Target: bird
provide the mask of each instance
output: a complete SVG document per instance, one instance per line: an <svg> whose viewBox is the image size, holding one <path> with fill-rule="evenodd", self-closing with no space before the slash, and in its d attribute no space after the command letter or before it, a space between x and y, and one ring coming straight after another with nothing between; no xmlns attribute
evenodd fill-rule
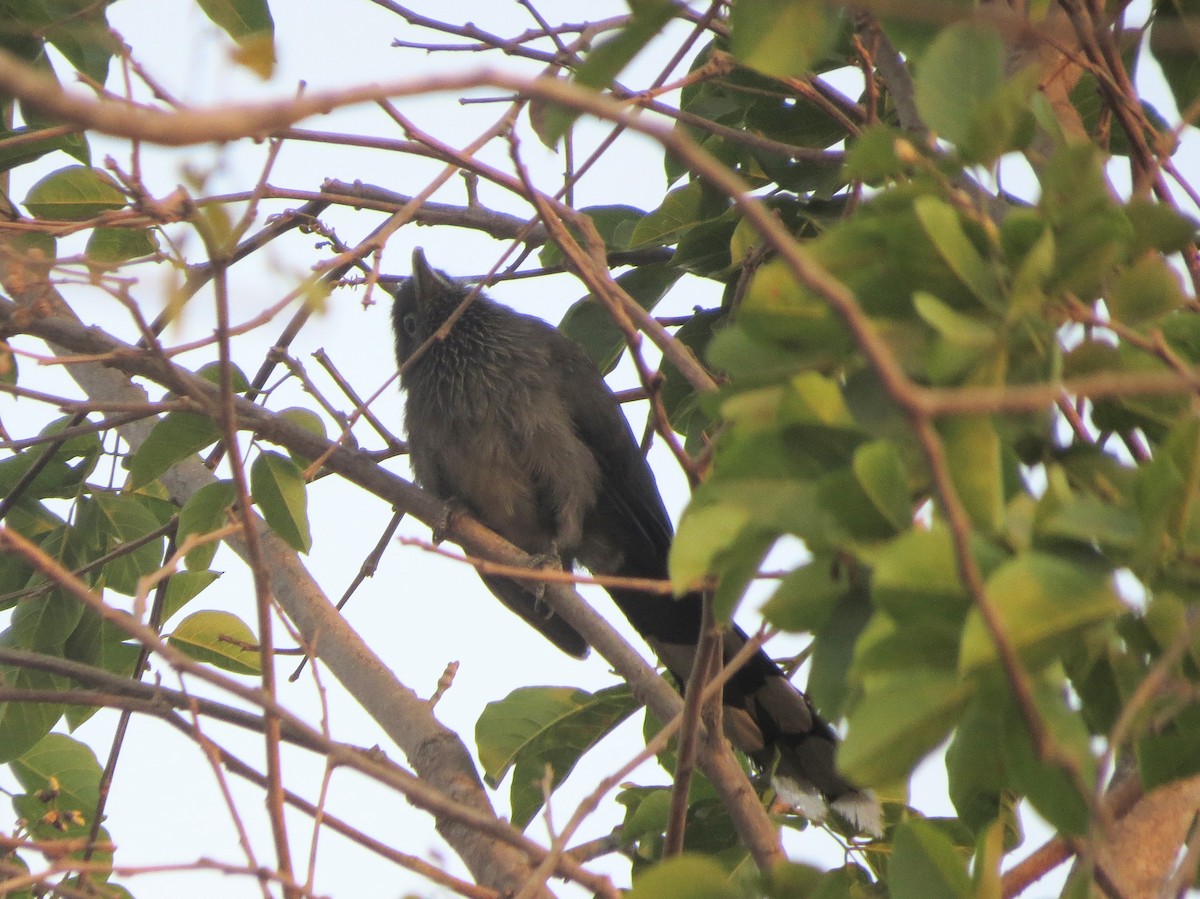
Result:
<svg viewBox="0 0 1200 899"><path fill-rule="evenodd" d="M613 393L583 348L545 320L515 311L478 291L444 335L437 332L473 289L431 266L419 247L413 252L411 275L393 289L392 319L411 465L417 484L470 515L538 560L549 560L569 571L577 564L597 574L665 580L673 529L653 473ZM857 833L880 834L881 808L874 794L851 783L836 770L837 733L761 647L725 684L722 697L726 735L761 770L770 772L777 795L808 819L821 821L831 806ZM702 627L702 594L693 591L677 598L623 587L606 587L616 605L680 684L688 683ZM536 585L503 576L480 574L485 584L498 599L568 655L584 658L588 643L572 626L546 606ZM723 633L723 657L730 659L748 640L743 630L731 625Z"/></svg>

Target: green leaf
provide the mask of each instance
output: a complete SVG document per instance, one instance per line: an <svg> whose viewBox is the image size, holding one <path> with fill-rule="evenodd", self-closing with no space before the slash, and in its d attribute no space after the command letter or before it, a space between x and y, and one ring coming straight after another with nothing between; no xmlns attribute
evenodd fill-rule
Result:
<svg viewBox="0 0 1200 899"><path fill-rule="evenodd" d="M1012 281L1011 294L1013 307L1039 314L1045 307L1045 289L1053 274L1055 261L1055 241L1054 234L1043 217L1034 210L1025 210L1016 213L1002 224L1000 239L1011 268L1015 268L1016 273Z"/></svg>
<svg viewBox="0 0 1200 899"><path fill-rule="evenodd" d="M999 335L989 322L979 317L959 312L929 293L917 289L913 296L914 308L923 320L939 333L927 355L926 370L930 381L936 385L951 385L970 378L972 372L987 364L988 356L997 352L1000 345Z"/></svg>
<svg viewBox="0 0 1200 899"><path fill-rule="evenodd" d="M1142 529L1141 519L1135 508L1113 505L1093 496L1071 496L1070 501L1045 515L1039 515L1035 523L1036 532L1039 536L1070 540L1085 546L1098 545L1109 550L1128 551L1135 549Z"/></svg>
<svg viewBox="0 0 1200 899"><path fill-rule="evenodd" d="M268 524L287 544L298 551L307 553L311 546L311 538L307 516L307 494L302 472L289 458L275 452L263 452L254 462L251 468L251 486L253 498Z"/></svg>
<svg viewBox="0 0 1200 899"><path fill-rule="evenodd" d="M697 276L719 278L730 270L733 264L731 253L731 242L738 224L732 217L723 216L714 220L699 223L681 235L670 264Z"/></svg>
<svg viewBox="0 0 1200 899"><path fill-rule="evenodd" d="M0 147L0 171L9 171L59 149L69 152L77 148L80 138L77 134L60 135L38 138L36 134L47 129L40 127L19 127L11 130L0 130L0 141L7 141L13 138L21 138L25 142L7 147Z"/></svg>
<svg viewBox="0 0 1200 899"><path fill-rule="evenodd" d="M91 78L93 82L103 85L107 78L109 63L114 55L120 51L120 42L109 26L106 16L106 4L98 4L90 0L45 0L45 8L50 18L49 27L45 31L46 39L52 44L78 69Z"/></svg>
<svg viewBox="0 0 1200 899"><path fill-rule="evenodd" d="M110 265L124 262L128 260L151 255L157 252L159 247L157 236L149 229L141 230L129 228L101 227L93 229L84 252L90 264Z"/></svg>
<svg viewBox="0 0 1200 899"><path fill-rule="evenodd" d="M218 361L214 361L201 366L196 372L197 376L221 389L222 383L222 364ZM242 394L250 390L250 382L239 367L231 364L230 370L231 391L236 394Z"/></svg>
<svg viewBox="0 0 1200 899"><path fill-rule="evenodd" d="M1189 618L1188 601L1174 593L1163 589L1155 591L1139 622L1153 642L1155 650L1166 650L1185 633ZM1200 636L1193 635L1188 646L1188 656L1192 662L1200 662ZM1125 625L1126 633L1135 622L1127 620L1121 623Z"/></svg>
<svg viewBox="0 0 1200 899"><path fill-rule="evenodd" d="M725 211L725 205L710 209L711 198L706 197L703 185L697 180L668 193L658 208L643 217L636 223L630 236L630 248L635 249L645 247L669 245L677 242L684 233L701 222L716 218Z"/></svg>
<svg viewBox="0 0 1200 899"><path fill-rule="evenodd" d="M814 63L828 52L837 36L841 19L840 12L817 0L738 0L732 7L730 22L731 37L730 50L740 63L775 78L801 78L812 70Z"/></svg>
<svg viewBox="0 0 1200 899"><path fill-rule="evenodd" d="M915 81L915 95L918 110L926 123L941 136L956 144L962 143L970 134L971 124L980 108L1003 85L1005 48L994 28L981 23L960 22L943 29L919 61Z"/></svg>
<svg viewBox="0 0 1200 899"><path fill-rule="evenodd" d="M1029 65L1002 84L975 109L966 135L959 144L960 155L965 162L989 166L1006 153L1027 148L1035 133L1036 123L1031 107L1031 98L1038 87L1041 70L1037 65Z"/></svg>
<svg viewBox="0 0 1200 899"><path fill-rule="evenodd" d="M809 423L841 429L854 429L854 424L838 384L832 379L810 372L804 372L790 379L780 410L781 420L789 424L800 423Z"/></svg>
<svg viewBox="0 0 1200 899"><path fill-rule="evenodd" d="M585 207L578 211L588 216L597 232L604 241L606 247L611 251L628 250L633 229L638 221L647 214L645 210L630 205L614 204Z"/></svg>
<svg viewBox="0 0 1200 899"><path fill-rule="evenodd" d="M1187 729L1179 729L1173 726L1168 732L1149 734L1137 742L1137 757L1140 776L1146 790L1167 784L1175 780L1193 777L1200 769L1196 761L1200 758L1200 730L1192 719Z"/></svg>
<svg viewBox="0 0 1200 899"><path fill-rule="evenodd" d="M576 212L587 216L610 252L628 249L631 236L636 223L647 214L645 210L627 205L614 204L581 208ZM563 264L565 257L562 250L556 242L548 241L542 248L537 256L544 268ZM573 227L572 233L579 236Z"/></svg>
<svg viewBox="0 0 1200 899"><path fill-rule="evenodd" d="M1068 701L1061 670L1051 667L1033 682L1033 695L1036 713L1055 749L1052 760L1042 759L1029 734L1024 715L1009 695L995 703L1002 709L1003 718L999 730L1005 765L1013 788L1026 796L1037 812L1057 829L1076 836L1086 833L1091 822L1087 798L1079 789L1091 794L1096 777L1096 764L1091 749L1091 738L1079 714ZM1079 787L1061 766L1060 759L1068 760L1078 774Z"/></svg>
<svg viewBox="0 0 1200 899"><path fill-rule="evenodd" d="M1039 208L1052 225L1055 240L1054 281L1048 286L1056 290L1071 290L1087 303L1093 298L1115 264L1122 259L1133 236L1130 220L1112 199L1102 156L1091 143L1064 145L1057 150L1040 172L1042 191Z"/></svg>
<svg viewBox="0 0 1200 899"><path fill-rule="evenodd" d="M189 536L206 534L228 524L228 511L237 499L237 488L231 481L218 481L203 486L190 497L180 511L176 542L181 546ZM190 570L207 570L211 564L218 545L216 542L209 542L188 551L185 557L185 565Z"/></svg>
<svg viewBox="0 0 1200 899"><path fill-rule="evenodd" d="M858 447L855 451L852 467L857 481L881 515L899 532L907 530L911 524L913 515L908 478L899 453L895 445L887 440L876 440Z"/></svg>
<svg viewBox="0 0 1200 899"><path fill-rule="evenodd" d="M90 535L105 552L139 540L161 528L160 521L135 494L126 492L121 494L96 493L89 501L80 520L80 528ZM162 565L165 537L160 536L131 551L109 561L103 568L108 586L119 593L135 595L140 578L157 570Z"/></svg>
<svg viewBox="0 0 1200 899"><path fill-rule="evenodd" d="M911 137L900 130L877 123L869 126L848 142L844 171L847 176L876 186L905 174L911 168L912 160L922 155L921 149L911 141Z"/></svg>
<svg viewBox="0 0 1200 899"><path fill-rule="evenodd" d="M273 32L273 21L266 0L195 0L209 19L220 27L232 38L236 39L265 32Z"/></svg>
<svg viewBox="0 0 1200 899"><path fill-rule="evenodd" d="M675 5L668 0L630 0L629 6L632 14L624 28L598 43L586 57L576 74L575 80L581 86L597 89L607 87L646 45L659 34L677 12ZM579 115L577 111L549 104L547 109L540 115L536 130L540 139L552 148L569 129Z"/></svg>
<svg viewBox="0 0 1200 899"><path fill-rule="evenodd" d="M632 890L627 893L627 899L740 899L742 894L730 882L728 874L714 859L685 854L661 862L635 879Z"/></svg>
<svg viewBox="0 0 1200 899"><path fill-rule="evenodd" d="M827 305L798 284L784 260L779 257L773 257L757 269L747 289L739 315L739 326L761 343L794 343L828 354L840 353L850 343L843 327L834 317Z"/></svg>
<svg viewBox="0 0 1200 899"><path fill-rule="evenodd" d="M17 602L11 621L11 633L21 646L36 651L58 654L82 616L84 607L78 599L63 588L54 587L43 593L23 598Z"/></svg>
<svg viewBox="0 0 1200 899"><path fill-rule="evenodd" d="M1136 197L1126 205L1125 212L1131 224L1133 233L1129 254L1135 257L1152 248L1168 254L1183 251L1197 232L1197 222L1167 205Z"/></svg>
<svg viewBox="0 0 1200 899"><path fill-rule="evenodd" d="M963 616L944 618L928 615L899 620L880 610L870 617L854 645L853 665L849 672L843 672L843 681L847 676L865 681L878 675L892 676L905 670L925 669L956 673Z"/></svg>
<svg viewBox="0 0 1200 899"><path fill-rule="evenodd" d="M690 439L684 448L691 452L697 452L701 449L699 436L709 428L713 419L704 402L704 397L682 374L674 364L664 358L661 367L662 378L661 397L672 428ZM695 359L704 359L715 332L727 322L725 310L710 310L698 309L689 320L675 331L675 339L691 351Z"/></svg>
<svg viewBox="0 0 1200 899"><path fill-rule="evenodd" d="M899 530L882 512L864 489L853 471L847 468L839 468L822 475L817 481L819 502L822 508L840 527L846 537L859 541L872 542L893 536ZM839 539L832 531L827 537L834 542Z"/></svg>
<svg viewBox="0 0 1200 899"><path fill-rule="evenodd" d="M279 417L323 439L327 436L324 420L320 416L308 409L301 407L290 407L278 412ZM289 449L289 454L293 462L301 468L307 468L315 459L304 457Z"/></svg>
<svg viewBox="0 0 1200 899"><path fill-rule="evenodd" d="M1119 432L1141 428L1155 441L1163 439L1176 424L1187 420L1186 414L1190 407L1185 397L1178 393L1158 396L1095 397L1092 418L1097 429ZM1074 377L1102 372L1111 374L1162 372L1170 370L1162 360L1124 342L1115 347L1105 342L1091 340L1080 343L1064 357L1063 377ZM1171 316L1166 322L1174 321L1179 316Z"/></svg>
<svg viewBox="0 0 1200 899"><path fill-rule="evenodd" d="M846 738L839 750L838 767L852 782L866 786L884 786L906 779L918 762L944 740L971 695L972 685L952 672L929 670L907 670L865 685L864 695L850 713Z"/></svg>
<svg viewBox="0 0 1200 899"><path fill-rule="evenodd" d="M100 766L89 748L61 734L49 734L19 760L13 762L12 769L28 792L12 796L13 808L28 828L27 837L49 843L62 842L64 859L83 861L85 856L98 867L89 880L97 897L119 897L126 893L106 887L105 866L112 866L112 850L86 845L96 819L101 773ZM99 826L94 836L97 845L107 844L112 840L107 830Z"/></svg>
<svg viewBox="0 0 1200 899"><path fill-rule="evenodd" d="M942 258L960 280L985 307L996 310L1002 306L996 276L964 231L957 212L949 204L932 195L923 195L914 200L913 205L917 218L926 234Z"/></svg>
<svg viewBox="0 0 1200 899"><path fill-rule="evenodd" d="M855 649L871 616L871 609L865 586L865 571L852 576L851 582L826 621L815 634L812 668L808 680L806 692L826 717L832 720L839 718L847 701L852 694L852 680L850 675Z"/></svg>
<svg viewBox="0 0 1200 899"><path fill-rule="evenodd" d="M1177 110L1188 110L1200 97L1200 13L1200 3L1195 0L1171 0L1154 4L1154 14L1151 22L1149 48L1161 68L1174 99Z"/></svg>
<svg viewBox="0 0 1200 899"><path fill-rule="evenodd" d="M788 573L780 582L776 590L761 610L764 617L773 626L792 632L815 631L824 625L849 586L846 567L832 555L815 555L810 562Z"/></svg>
<svg viewBox="0 0 1200 899"><path fill-rule="evenodd" d="M45 176L32 187L23 203L35 218L52 220L83 221L96 217L104 212L124 208L128 200L108 173L90 167L76 165L63 168Z"/></svg>
<svg viewBox="0 0 1200 899"><path fill-rule="evenodd" d="M670 789L665 787L648 788L625 785L617 796L617 802L626 807L626 815L621 827L621 838L623 843L631 844L648 836L654 837L664 833L670 812Z"/></svg>
<svg viewBox="0 0 1200 899"><path fill-rule="evenodd" d="M79 491L79 486L92 471L101 452L101 446L96 433L86 433L66 440L53 451L51 459L26 489L25 496L34 498L57 497L74 497ZM33 464L48 451L48 446L35 446L0 462L0 495L7 495ZM58 436L70 423L69 418L60 418L43 427L37 436L47 438ZM69 464L75 459L79 460L75 465Z"/></svg>
<svg viewBox="0 0 1200 899"><path fill-rule="evenodd" d="M670 547L669 568L672 584L677 593L686 592L717 568L719 560L755 519L751 510L723 505L715 505L702 508L689 508L680 523L679 529Z"/></svg>
<svg viewBox="0 0 1200 899"><path fill-rule="evenodd" d="M104 619L93 609L85 608L82 616L63 647L63 655L69 660L99 668L122 677L131 677L140 653L140 646L127 642L129 635L115 624ZM100 709L81 705L69 705L65 712L66 723L72 732L94 715Z"/></svg>
<svg viewBox="0 0 1200 899"><path fill-rule="evenodd" d="M1148 733L1137 742L1137 762L1144 789L1148 791L1177 779L1187 778L1200 771L1200 716L1193 707L1180 712L1161 732Z"/></svg>
<svg viewBox="0 0 1200 899"><path fill-rule="evenodd" d="M235 60L265 79L272 74L276 60L274 41L274 24L266 0L196 0L197 4L212 21L226 32L238 45L241 52L235 55Z"/></svg>
<svg viewBox="0 0 1200 899"><path fill-rule="evenodd" d="M913 297L914 308L923 320L937 331L940 336L961 346L975 348L984 348L993 344L997 337L994 327L986 320L955 310L928 292L918 290Z"/></svg>
<svg viewBox="0 0 1200 899"><path fill-rule="evenodd" d="M792 899L792 897L811 897L816 895L816 890L826 873L823 869L810 864L785 861L773 866L765 875L766 879L765 886L767 899Z"/></svg>
<svg viewBox="0 0 1200 899"><path fill-rule="evenodd" d="M258 650L242 648L257 645L257 638L248 626L233 614L219 611L201 611L190 615L182 621L168 637L169 643L192 658L237 674L256 675L261 674L261 658Z"/></svg>
<svg viewBox="0 0 1200 899"><path fill-rule="evenodd" d="M791 351L772 344L760 342L736 321L714 333L707 352L707 360L714 369L725 372L735 381L742 378L758 381L773 381L793 371L796 364L796 357ZM1196 340L1200 346L1200 335Z"/></svg>
<svg viewBox="0 0 1200 899"><path fill-rule="evenodd" d="M17 759L11 762L11 771L26 792L31 793L50 788L53 777L56 807L60 809L77 809L91 820L99 801L99 784L102 771L94 753L90 747L63 734L50 733Z"/></svg>
<svg viewBox="0 0 1200 899"><path fill-rule="evenodd" d="M616 364L625 348L625 338L604 304L588 296L578 301L569 308L559 326L562 331L581 345L602 373L607 374ZM619 275L615 280L644 310L651 311L682 275L681 271L670 265L644 265Z"/></svg>
<svg viewBox="0 0 1200 899"><path fill-rule="evenodd" d="M1119 273L1106 295L1106 302L1114 318L1128 325L1135 326L1160 317L1183 306L1187 301L1178 273L1159 255L1144 255Z"/></svg>
<svg viewBox="0 0 1200 899"><path fill-rule="evenodd" d="M220 577L221 572L202 570L178 572L170 577L164 602L162 618L163 622L169 621L179 610Z"/></svg>
<svg viewBox="0 0 1200 899"><path fill-rule="evenodd" d="M769 531L753 528L740 535L739 539L730 545L722 555L719 581L713 593L712 602L714 617L718 622L729 623L747 588L758 573L762 562L778 535Z"/></svg>
<svg viewBox="0 0 1200 899"><path fill-rule="evenodd" d="M950 797L962 822L977 834L997 819L1001 810L1003 793L1007 786L1002 748L996 737L1003 723L990 696L976 694L959 722L946 752L945 762Z"/></svg>
<svg viewBox="0 0 1200 899"><path fill-rule="evenodd" d="M986 534L996 534L1003 524L1004 508L1003 471L1000 439L990 416L963 416L945 420L942 427L946 459L956 491L974 525Z"/></svg>
<svg viewBox="0 0 1200 899"><path fill-rule="evenodd" d="M623 685L593 693L569 688L539 687L519 688L504 699L487 704L476 725L476 741L486 780L495 788L509 769L513 768L510 802L513 822L523 829L542 806L544 799L543 781L550 768L550 790L556 789L568 776L581 756L639 707L628 688Z"/></svg>
<svg viewBox="0 0 1200 899"><path fill-rule="evenodd" d="M607 87L625 67L665 26L677 13L675 5L667 0L632 0L629 4L632 15L623 29L596 45L576 74L576 80L581 85L594 88Z"/></svg>
<svg viewBox="0 0 1200 899"><path fill-rule="evenodd" d="M1000 567L987 579L986 592L1010 645L1032 664L1041 664L1064 652L1072 645L1071 640L1083 629L1121 614L1125 609L1116 594L1111 573L1107 568L1083 558L1073 559L1037 552L1025 552ZM968 613L960 658L960 672L969 673L997 662L994 645L977 610L973 609Z"/></svg>
<svg viewBox="0 0 1200 899"><path fill-rule="evenodd" d="M57 703L6 702L0 705L0 763L7 763L22 755L41 740L61 718L65 706ZM67 678L31 669L0 665L0 678L5 685L18 689L63 690L69 689L70 682ZM11 647L20 645L11 629L0 634L0 644Z"/></svg>
<svg viewBox="0 0 1200 899"><path fill-rule="evenodd" d="M6 27L0 37L0 46L27 62L32 63L44 57L42 31L52 23L52 17L44 2L17 2L17 0L5 0L0 10L6 21Z"/></svg>
<svg viewBox="0 0 1200 899"><path fill-rule="evenodd" d="M748 472L746 477L715 478L706 483L686 511L670 550L669 571L676 590L682 593L695 587L697 581L712 573L733 576L725 567L734 564L747 553L751 555L765 551L762 541L784 533L810 534L825 522L820 509L814 509L813 484L781 478L754 477Z"/></svg>
<svg viewBox="0 0 1200 899"><path fill-rule="evenodd" d="M171 467L221 439L221 431L215 422L208 416L193 412L171 411L157 422L146 439L129 460L130 486L135 489L149 483L168 471Z"/></svg>
<svg viewBox="0 0 1200 899"><path fill-rule="evenodd" d="M964 856L942 830L929 821L912 818L897 825L894 833L893 850L888 866L888 886L891 899L966 899L974 895Z"/></svg>

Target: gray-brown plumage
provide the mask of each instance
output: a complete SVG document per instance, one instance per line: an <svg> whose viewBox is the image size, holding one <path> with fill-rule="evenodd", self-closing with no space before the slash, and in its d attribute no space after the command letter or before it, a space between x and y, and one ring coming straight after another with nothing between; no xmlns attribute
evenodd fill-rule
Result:
<svg viewBox="0 0 1200 899"><path fill-rule="evenodd" d="M418 483L443 498L459 504L491 529L532 555L560 559L566 569L578 563L597 574L666 579L672 528L651 471L612 393L582 348L548 324L479 296L468 306L444 340L435 341L403 371L410 458ZM777 785L807 816L820 818L827 800L861 830L878 830L878 806L873 796L854 787L835 771L835 733L761 649L728 683L724 691L726 728L732 741L763 769L775 771ZM632 590L608 589L617 605L680 682L686 683L694 661L701 623L701 596L692 593L678 599ZM396 292L393 314L398 364L403 365L462 302L469 290L429 266L419 249L413 255L413 273ZM543 606L532 587L504 577L484 576L485 583L498 598L568 654L583 657L588 644L571 626ZM745 633L732 627L725 636L726 659L745 644Z"/></svg>

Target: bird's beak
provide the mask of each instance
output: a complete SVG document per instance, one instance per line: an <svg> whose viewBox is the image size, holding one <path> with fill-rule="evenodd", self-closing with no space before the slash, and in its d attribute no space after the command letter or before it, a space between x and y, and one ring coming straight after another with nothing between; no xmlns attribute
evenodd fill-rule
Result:
<svg viewBox="0 0 1200 899"><path fill-rule="evenodd" d="M423 249L419 247L413 250L412 259L412 276L416 283L418 297L428 295L432 287L438 280L437 275L427 261Z"/></svg>

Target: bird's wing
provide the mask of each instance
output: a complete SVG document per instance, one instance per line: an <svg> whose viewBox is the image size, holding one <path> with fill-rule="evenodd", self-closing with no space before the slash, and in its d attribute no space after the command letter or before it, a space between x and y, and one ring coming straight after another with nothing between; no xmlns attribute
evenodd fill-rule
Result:
<svg viewBox="0 0 1200 899"><path fill-rule="evenodd" d="M537 630L558 648L569 655L582 659L588 655L589 647L583 637L566 621L538 600L535 594L525 585L518 581L505 577L480 574L481 578L490 591L507 607Z"/></svg>
<svg viewBox="0 0 1200 899"><path fill-rule="evenodd" d="M598 492L593 527L619 541L621 562L617 570L598 572L664 579L673 529L660 495L654 476L633 435L628 422L595 367L579 347L560 334L562 344L556 349L564 368L571 376L561 379L561 395L580 439L591 449L602 474L602 485Z"/></svg>

